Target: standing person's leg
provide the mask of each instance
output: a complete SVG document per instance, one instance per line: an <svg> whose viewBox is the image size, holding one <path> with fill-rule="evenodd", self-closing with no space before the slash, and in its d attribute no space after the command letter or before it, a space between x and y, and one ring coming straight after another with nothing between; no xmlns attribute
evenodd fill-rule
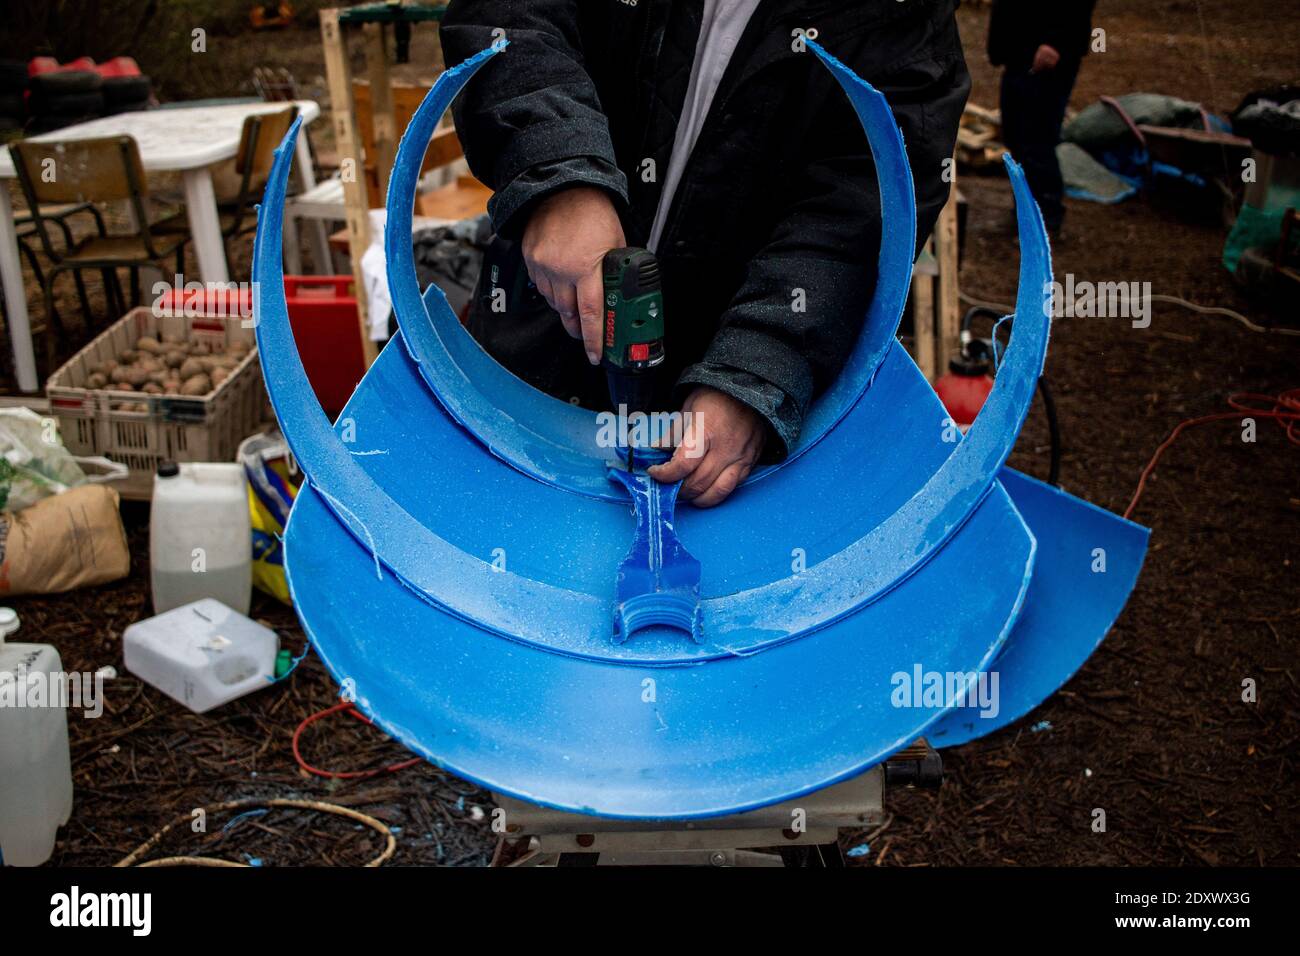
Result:
<svg viewBox="0 0 1300 956"><path fill-rule="evenodd" d="M1063 60L1052 70L1035 75L1041 82L1043 137L1043 150L1040 187L1044 199L1040 199L1040 205L1045 203L1044 219L1049 231L1056 233L1061 227L1065 213L1064 202L1065 189L1056 149L1061 139L1061 131L1070 96L1079 68L1079 62Z"/></svg>
<svg viewBox="0 0 1300 956"><path fill-rule="evenodd" d="M1003 140L1013 157L1023 166L1028 184L1042 212L1046 226L1052 233L1060 229L1064 215L1064 187L1055 151L1060 138L1061 125L1079 64L1062 61L1055 69L1032 73L1025 69L1009 67L1003 73L1001 97Z"/></svg>

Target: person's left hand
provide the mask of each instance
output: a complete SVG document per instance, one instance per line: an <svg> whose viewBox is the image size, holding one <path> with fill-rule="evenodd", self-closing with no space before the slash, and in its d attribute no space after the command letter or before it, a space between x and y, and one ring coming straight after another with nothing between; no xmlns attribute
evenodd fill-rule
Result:
<svg viewBox="0 0 1300 956"><path fill-rule="evenodd" d="M649 476L662 483L684 481L680 495L698 507L711 507L720 503L747 477L762 452L766 438L766 423L758 412L727 394L711 387L701 386L692 391L683 405L685 423L684 434L670 461L648 469Z"/></svg>
<svg viewBox="0 0 1300 956"><path fill-rule="evenodd" d="M1054 69L1060 61L1059 51L1047 44L1041 44L1036 51L1030 69L1030 73L1037 73Z"/></svg>

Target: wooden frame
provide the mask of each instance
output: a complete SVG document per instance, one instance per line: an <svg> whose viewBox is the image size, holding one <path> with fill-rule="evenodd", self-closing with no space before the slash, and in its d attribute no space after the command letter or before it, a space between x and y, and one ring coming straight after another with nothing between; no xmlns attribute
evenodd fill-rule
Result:
<svg viewBox="0 0 1300 956"><path fill-rule="evenodd" d="M958 195L956 179L956 161L951 164L952 178L949 199L941 211L932 236L919 256L912 278L911 296L914 333L914 359L931 383L946 371L950 359L959 351L960 315L958 264Z"/></svg>
<svg viewBox="0 0 1300 956"><path fill-rule="evenodd" d="M358 321L366 367L377 357L377 345L369 336L364 283L359 262L369 245L369 203L361 137L358 133L351 72L344 29L348 24L362 26L371 100L374 160L381 195L386 194L389 174L396 154L397 132L387 54L389 24L439 23L446 6L373 2L349 8L326 8L319 12L336 142L344 188L345 226L358 307Z"/></svg>
<svg viewBox="0 0 1300 956"><path fill-rule="evenodd" d="M330 91L332 120L344 191L344 211L355 294L358 306L358 320L364 360L367 369L378 355L376 343L370 338L367 317L367 304L361 262L369 243L368 208L361 144L352 103L352 79L345 39L340 22L340 9L328 8L319 12L328 86ZM386 60L383 68L384 82L379 85L386 89Z"/></svg>

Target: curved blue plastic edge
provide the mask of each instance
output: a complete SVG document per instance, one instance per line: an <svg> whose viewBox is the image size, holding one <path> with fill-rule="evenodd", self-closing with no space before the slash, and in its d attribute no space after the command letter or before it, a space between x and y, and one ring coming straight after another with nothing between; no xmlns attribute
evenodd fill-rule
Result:
<svg viewBox="0 0 1300 956"><path fill-rule="evenodd" d="M1068 681L1094 653L1119 615L1136 585L1147 548L1150 530L1009 468L1001 470L1000 480L1038 540L1038 557L1022 614L989 671L996 676L997 710L984 715L970 708L954 709L929 729L927 739L936 747L956 746L998 731L1030 713ZM1098 571L1098 548L1104 558L1104 571Z"/></svg>
<svg viewBox="0 0 1300 956"><path fill-rule="evenodd" d="M942 711L896 704L891 678L914 663L971 680L995 658L1021 611L1034 565L1036 545L1004 491L996 487L951 546L884 600L804 641L788 643L761 654L676 666L614 664L558 654L530 645L484 639L485 633L406 590L397 579L370 574L371 556L310 484L298 494L286 531L286 568L293 604L313 645L334 678L355 690L356 706L386 732L431 762L483 786L560 810L631 819L687 819L739 812L799 796L856 775L911 742L942 716ZM964 599L957 605L953 582L962 582Z"/></svg>
<svg viewBox="0 0 1300 956"><path fill-rule="evenodd" d="M441 117L470 78L497 51L489 48L440 77L412 118L400 142L389 186L385 240L390 295L408 350L434 395L453 417L504 462L533 477L575 493L616 501L620 497L605 480L605 465L614 462L610 449L598 447L595 414L545 395L502 368L477 345L455 317L442 293L422 297L414 267L411 234L413 208L422 156ZM877 284L862 330L840 377L809 409L798 442L783 462L754 470L747 483L792 463L836 425L867 389L894 338L909 290L916 229L914 188L901 134L885 97L811 40L808 44L841 84L861 121L876 165L882 216L882 242L878 257Z"/></svg>
<svg viewBox="0 0 1300 956"><path fill-rule="evenodd" d="M281 261L281 239L284 201L287 179L302 118L297 118L277 149L258 217L253 260L254 325L265 384L288 445L307 476L340 519L372 554L374 574L382 579L384 565L431 601L447 595L441 606L472 621L491 620L502 634L544 641L548 626L537 609L546 608L570 621L610 624L609 605L585 593L552 586L499 568L456 547L412 518L355 461L352 451L334 432L316 397L298 353L288 317Z"/></svg>
<svg viewBox="0 0 1300 956"><path fill-rule="evenodd" d="M881 247L879 253L876 285L864 324L844 369L832 385L814 402L805 417L797 443L783 463L759 470L752 480L799 457L844 418L850 408L866 393L885 355L894 340L909 293L916 250L916 216L914 183L902 135L886 98L815 41L806 38L805 43L831 71L849 99L865 131L876 168L881 206Z"/></svg>
<svg viewBox="0 0 1300 956"><path fill-rule="evenodd" d="M568 490L603 499L621 500L621 493L610 488L605 468L616 463L614 449L598 447L595 413L545 395L504 369L478 346L461 325L439 289L427 298L421 294L414 266L412 236L413 209L423 155L440 119L472 76L509 45L504 43L484 50L441 74L414 114L400 140L388 186L385 249L389 292L406 348L430 390L450 415L497 457L528 475Z"/></svg>
<svg viewBox="0 0 1300 956"><path fill-rule="evenodd" d="M1050 324L1050 258L1045 227L1019 165L1007 156L1006 162L1016 200L1020 232L1021 260L1016 316L1011 341L988 399L960 445L912 499L859 540L805 572L746 591L704 602L706 631L727 634L746 634L761 630L778 627L795 636L860 608L864 600L877 600L920 567L967 520L995 482L997 471L1009 455L1029 410L1046 355Z"/></svg>
<svg viewBox="0 0 1300 956"><path fill-rule="evenodd" d="M997 383L971 432L928 483L902 508L852 545L803 572L757 587L703 601L702 630L716 642L715 655L752 653L812 632L879 598L922 564L963 524L986 494L1027 413L1046 349L1050 271L1045 232L1018 166L1008 161L1021 221L1022 262L1017 321ZM557 647L537 609L545 606L586 644L576 653L606 656L609 644L593 648L591 638L608 632L611 607L590 593L559 587L500 569L453 546L409 515L371 478L329 428L297 355L287 317L278 252L281 212L296 124L277 151L255 249L257 332L268 390L294 454L338 515L371 550L378 575L382 563L428 599L509 639Z"/></svg>

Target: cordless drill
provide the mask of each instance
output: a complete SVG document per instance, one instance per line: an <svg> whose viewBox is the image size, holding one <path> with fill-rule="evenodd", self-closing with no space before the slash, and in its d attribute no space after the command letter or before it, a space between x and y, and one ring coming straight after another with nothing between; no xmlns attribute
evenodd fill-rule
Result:
<svg viewBox="0 0 1300 956"><path fill-rule="evenodd" d="M621 248L609 251L603 259L604 313L602 364L606 372L611 401L616 414L623 405L628 415L634 412L649 413L654 391L653 370L664 361L664 327L661 282L659 265L653 253L640 248ZM629 472L633 467L633 448L629 440L628 457Z"/></svg>

